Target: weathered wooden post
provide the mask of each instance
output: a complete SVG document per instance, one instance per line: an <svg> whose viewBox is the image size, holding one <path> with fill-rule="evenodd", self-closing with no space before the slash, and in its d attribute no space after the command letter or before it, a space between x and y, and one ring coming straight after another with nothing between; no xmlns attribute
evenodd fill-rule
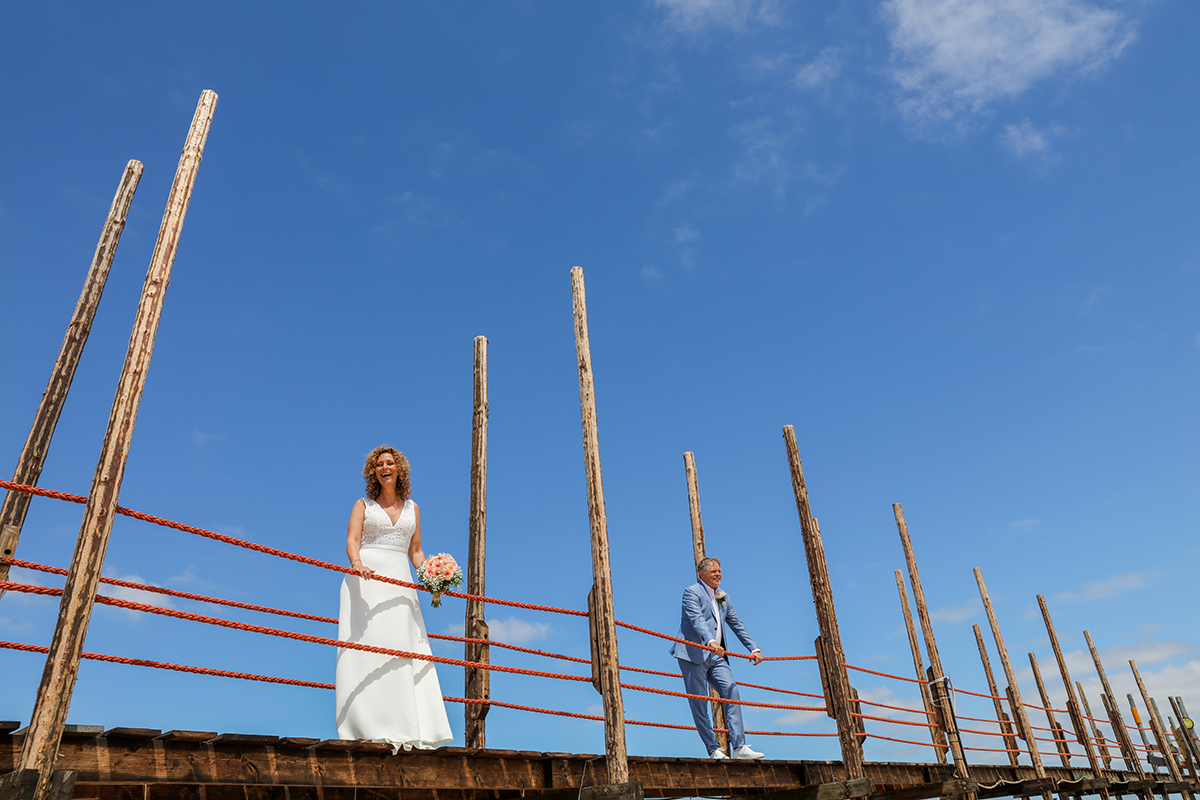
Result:
<svg viewBox="0 0 1200 800"><path fill-rule="evenodd" d="M706 556L706 550L698 490L698 478L693 452L684 452L685 474L687 484L694 556L696 567ZM731 755L724 704L714 700L711 705L712 720L718 746L729 755ZM719 698L719 693L710 685L710 697Z"/></svg>
<svg viewBox="0 0 1200 800"><path fill-rule="evenodd" d="M865 777L862 743L857 733L860 726L853 716L852 694L834 606L833 597L821 535L812 514L793 425L786 425L782 429L804 545L822 647L825 652L825 674L827 681L827 693L835 714L842 755L849 781Z"/></svg>
<svg viewBox="0 0 1200 800"><path fill-rule="evenodd" d="M474 341L474 396L473 403L468 556L467 573L467 594L485 596L485 564L487 464L487 433L489 413L487 391L487 338L479 335ZM483 703L465 703L465 747L482 749L486 747L485 719L490 708L490 670L467 666L464 670L465 698ZM466 603L465 638L487 640L489 636L483 601L469 599ZM486 642L466 642L464 650L464 660L488 664L491 650Z"/></svg>
<svg viewBox="0 0 1200 800"><path fill-rule="evenodd" d="M895 578L900 599L916 675L918 680L924 706L928 715L927 719L938 720L938 715L932 699L908 600L906 583L900 570L895 570ZM945 764L947 760L945 751L947 746L945 735L940 727L931 727L929 730L934 747L935 754L939 764Z"/></svg>
<svg viewBox="0 0 1200 800"><path fill-rule="evenodd" d="M47 800L54 766L106 550L142 391L182 226L218 97L207 89L201 95L180 160L149 267L100 456L94 476L69 573L64 586L59 615L20 760L20 769L38 771L34 800Z"/></svg>
<svg viewBox="0 0 1200 800"><path fill-rule="evenodd" d="M1103 778L1102 768L1088 734L1087 725L1075 694L1066 660L1059 644L1053 623L1043 595L1036 595L1067 697L1067 709L1078 739L1083 746L1094 777L1098 779ZM1100 787L1101 797L1107 800L1109 794L1107 787ZM1040 677L1035 667L1035 674L1038 678L1040 691L1041 690ZM1045 705L1049 708L1049 700L1045 699ZM1035 663L1031 654L1031 663Z"/></svg>
<svg viewBox="0 0 1200 800"><path fill-rule="evenodd" d="M625 739L623 701L619 678L618 653L609 556L607 526L598 439L598 427L594 380L591 360L583 269L577 266L571 269L574 315L574 323L580 390L582 433L591 537L596 619L595 624L605 719L605 738L608 779L610 784L630 783Z"/></svg>
<svg viewBox="0 0 1200 800"><path fill-rule="evenodd" d="M1178 764L1166 735L1153 709L1152 702L1138 669L1135 661L1131 659L1129 663L1138 687L1147 708L1147 718L1162 755L1173 781L1179 783L1183 781L1183 777L1179 769ZM1182 793L1185 798L1191 798L1191 794L1185 789Z"/></svg>
<svg viewBox="0 0 1200 800"><path fill-rule="evenodd" d="M128 211L143 171L143 163L131 159L127 164L114 197L80 296L68 327L50 378L13 474L12 482L28 485L37 485L51 441L94 319L126 220ZM10 490L0 506L0 557L13 558L32 495ZM9 564L0 564L0 582L8 580Z"/></svg>
<svg viewBox="0 0 1200 800"><path fill-rule="evenodd" d="M901 504L894 503L893 511L906 561L907 568L930 663L930 673L933 683L929 686L935 700L945 712L943 725L955 766L955 774L961 781L971 778L956 725L952 717L952 699L944 682L945 676L939 654L912 544ZM974 793L967 793L968 798L974 797Z"/></svg>
<svg viewBox="0 0 1200 800"><path fill-rule="evenodd" d="M992 697L994 708L1001 731L1004 737L1005 749L1011 765L1015 767L1019 765L1018 754L1018 746L1009 715L1004 712L1002 703L979 625L972 625L988 685L989 693Z"/></svg>
<svg viewBox="0 0 1200 800"><path fill-rule="evenodd" d="M1036 655L1029 651L1028 656L1035 681L1053 738L1063 766L1070 768L1070 754L1066 738L1066 731L1060 727L1055 716L1051 701L1042 678ZM1080 741L1087 747L1086 732ZM1100 774L1094 770L1096 777Z"/></svg>
<svg viewBox="0 0 1200 800"><path fill-rule="evenodd" d="M1018 734L1026 743L1037 778L1044 780L1047 776L1034 736L1028 722L1020 691L1011 663L1008 658L1007 652L994 610L980 568L975 568L974 573L1000 659L1003 666L1008 684L1007 693L1014 720L1017 726ZM1051 792L1047 789L1042 792L1046 800L1052 800Z"/></svg>
<svg viewBox="0 0 1200 800"><path fill-rule="evenodd" d="M1104 691L1101 698L1123 756L1128 768L1136 773L1139 780L1144 780L1145 774L1132 741L1127 730L1098 652L1089 634L1085 629L1083 633ZM1151 794L1148 789L1143 795L1146 800L1150 800Z"/></svg>
<svg viewBox="0 0 1200 800"><path fill-rule="evenodd" d="M1111 769L1111 758L1103 734L1094 720L1087 698L1080 681L1076 680L1075 685L1078 697L1081 703L1085 717L1085 723L1091 721L1091 731L1094 737L1094 741L1106 769Z"/></svg>

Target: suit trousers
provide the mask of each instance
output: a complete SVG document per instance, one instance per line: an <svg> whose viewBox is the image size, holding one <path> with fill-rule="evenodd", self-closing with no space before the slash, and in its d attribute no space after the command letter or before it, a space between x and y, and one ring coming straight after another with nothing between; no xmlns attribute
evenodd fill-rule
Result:
<svg viewBox="0 0 1200 800"><path fill-rule="evenodd" d="M740 701L740 695L732 674L727 658L713 656L709 665L696 664L686 659L677 659L684 679L685 690L688 694L708 696L710 683L722 698ZM689 704L695 725L704 745L706 754L711 754L718 746L709 711L709 701L689 697ZM741 705L724 704L731 748L735 750L745 744Z"/></svg>

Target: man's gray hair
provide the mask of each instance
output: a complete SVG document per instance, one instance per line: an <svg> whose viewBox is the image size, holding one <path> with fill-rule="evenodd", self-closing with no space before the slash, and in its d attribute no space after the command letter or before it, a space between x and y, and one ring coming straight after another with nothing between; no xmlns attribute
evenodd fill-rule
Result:
<svg viewBox="0 0 1200 800"><path fill-rule="evenodd" d="M708 568L710 564L715 563L720 567L720 562L718 558L706 557L699 562L696 567L698 576L705 572Z"/></svg>

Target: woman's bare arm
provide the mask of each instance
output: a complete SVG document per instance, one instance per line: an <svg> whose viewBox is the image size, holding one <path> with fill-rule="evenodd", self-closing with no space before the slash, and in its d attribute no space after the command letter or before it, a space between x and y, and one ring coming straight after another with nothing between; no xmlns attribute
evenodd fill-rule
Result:
<svg viewBox="0 0 1200 800"><path fill-rule="evenodd" d="M348 530L346 550L351 563L351 567L356 570L361 577L368 579L374 574L373 570L363 564L360 555L360 550L363 527L365 516L365 502L360 498L353 506L348 525Z"/></svg>

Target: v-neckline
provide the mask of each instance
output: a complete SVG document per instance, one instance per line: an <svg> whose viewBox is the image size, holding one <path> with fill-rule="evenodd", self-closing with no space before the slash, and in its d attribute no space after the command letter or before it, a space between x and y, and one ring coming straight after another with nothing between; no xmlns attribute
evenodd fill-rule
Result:
<svg viewBox="0 0 1200 800"><path fill-rule="evenodd" d="M404 500L399 513L395 521L392 521L391 517L387 510L382 507L376 500L372 499L372 502L376 504L389 520L391 527L396 527L407 506L408 500Z"/></svg>

